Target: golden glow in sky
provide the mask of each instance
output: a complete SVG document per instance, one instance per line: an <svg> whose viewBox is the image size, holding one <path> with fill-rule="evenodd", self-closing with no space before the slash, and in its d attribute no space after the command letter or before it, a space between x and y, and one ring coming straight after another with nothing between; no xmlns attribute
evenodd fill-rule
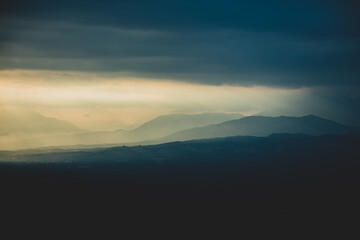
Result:
<svg viewBox="0 0 360 240"><path fill-rule="evenodd" d="M0 71L0 104L1 108L13 107L31 110L46 116L68 121L81 128L93 130L111 130L121 128L131 128L160 115L173 113L224 112L239 112L245 114L251 114L271 109L283 109L302 98L308 90L304 88L296 89L284 89L254 86L250 87L222 85L205 85L167 80L132 78L124 76L108 76L91 73L17 70Z"/></svg>

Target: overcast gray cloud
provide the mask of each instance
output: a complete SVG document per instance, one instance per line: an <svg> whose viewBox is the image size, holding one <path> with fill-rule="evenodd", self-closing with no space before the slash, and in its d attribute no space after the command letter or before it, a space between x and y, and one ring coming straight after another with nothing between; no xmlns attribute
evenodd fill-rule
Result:
<svg viewBox="0 0 360 240"><path fill-rule="evenodd" d="M173 79L210 84L262 85L292 87L334 85L359 85L360 43L356 5L349 2L323 1L236 1L94 1L18 1L4 5L1 21L2 27L0 42L0 69L29 69L124 72L137 76L145 77Z"/></svg>

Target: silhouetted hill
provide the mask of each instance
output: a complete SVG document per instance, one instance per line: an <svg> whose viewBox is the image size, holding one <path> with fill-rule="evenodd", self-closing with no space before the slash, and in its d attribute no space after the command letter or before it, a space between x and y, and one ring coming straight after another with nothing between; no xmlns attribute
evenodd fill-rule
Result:
<svg viewBox="0 0 360 240"><path fill-rule="evenodd" d="M274 133L297 133L313 135L334 134L347 134L355 131L353 128L322 118L312 115L308 115L303 117L289 117L285 116L277 117L251 116L236 120L233 120L214 125L198 128L189 129L175 133L164 138L163 141L172 141L197 139L232 136L240 135L245 136L267 136Z"/></svg>
<svg viewBox="0 0 360 240"><path fill-rule="evenodd" d="M314 154L318 151L325 151L326 149L330 152L333 147L335 149L349 144L349 147L355 147L357 143L360 143L360 137L356 135L343 135L331 134L319 136L314 136L303 134L285 134L272 134L266 137L244 136L221 137L215 138L172 142L153 145L139 146L128 146L104 148L83 149L79 150L53 150L49 149L45 150L0 151L0 158L1 162L60 162L68 162L91 163L101 164L107 162L130 162L134 160L139 161L156 161L160 159L186 161L190 159L201 158L206 159L211 158L215 158L220 161L227 158L245 158L249 156L253 156L265 157L267 152L271 158L275 154L292 154L303 149L307 149L311 148ZM286 155L281 155L282 158ZM337 148L335 144L339 145Z"/></svg>

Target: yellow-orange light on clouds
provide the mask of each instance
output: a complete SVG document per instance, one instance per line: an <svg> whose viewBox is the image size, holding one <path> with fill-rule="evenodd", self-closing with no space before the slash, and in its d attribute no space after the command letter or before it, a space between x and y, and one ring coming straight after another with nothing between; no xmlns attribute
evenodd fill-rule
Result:
<svg viewBox="0 0 360 240"><path fill-rule="evenodd" d="M283 107L291 102L295 102L306 94L307 89L285 89L254 86L250 87L221 85L206 85L167 80L134 78L123 76L109 76L102 74L97 74L70 72L11 70L13 71L0 71L0 107L15 107L31 109L41 114L70 122L82 128L96 130L110 130L120 128L131 128L162 114L177 113L212 112L233 112L254 113L270 108Z"/></svg>

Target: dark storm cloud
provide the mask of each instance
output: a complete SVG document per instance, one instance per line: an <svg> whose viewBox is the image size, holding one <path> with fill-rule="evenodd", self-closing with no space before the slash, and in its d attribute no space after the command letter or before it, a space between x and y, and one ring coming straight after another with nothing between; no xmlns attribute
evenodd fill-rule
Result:
<svg viewBox="0 0 360 240"><path fill-rule="evenodd" d="M358 6L350 1L231 1L89 1L38 1L18 1L5 3L1 9L0 54L0 68L5 69L41 69L95 71L119 71L131 73L138 76L174 79L211 84L219 84L272 85L290 87L326 85L358 85L359 81L360 47L357 11Z"/></svg>
<svg viewBox="0 0 360 240"><path fill-rule="evenodd" d="M247 0L243 1L229 0L216 1L206 0L191 1L187 0L115 0L109 1L79 0L75 1L71 0L54 1L48 0L5 1L2 8L2 14L35 19L42 19L80 22L95 25L109 25L120 27L150 29L174 29L179 30L190 29L237 28L265 31L281 31L324 35L358 31L356 25L353 21L356 17L356 8L358 4L351 4L352 1L326 1L316 0L312 1L276 0Z"/></svg>

